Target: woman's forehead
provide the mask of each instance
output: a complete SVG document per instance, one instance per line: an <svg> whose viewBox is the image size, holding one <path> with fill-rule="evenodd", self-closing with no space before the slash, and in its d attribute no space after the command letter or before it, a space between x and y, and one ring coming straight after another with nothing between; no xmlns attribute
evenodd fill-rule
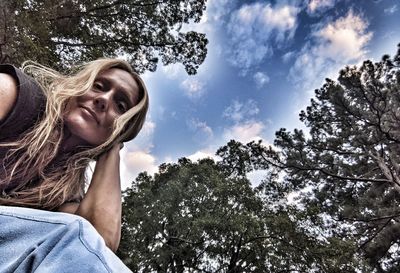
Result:
<svg viewBox="0 0 400 273"><path fill-rule="evenodd" d="M111 85L112 87L117 88L124 92L128 95L134 105L138 102L139 94L139 85L137 81L131 73L122 69L118 68L111 68L101 72L97 75L96 80L103 80L107 84Z"/></svg>

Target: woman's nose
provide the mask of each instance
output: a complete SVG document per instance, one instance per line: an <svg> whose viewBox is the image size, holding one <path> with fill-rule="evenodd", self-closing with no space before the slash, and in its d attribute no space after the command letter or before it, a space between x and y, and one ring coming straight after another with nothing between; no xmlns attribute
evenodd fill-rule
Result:
<svg viewBox="0 0 400 273"><path fill-rule="evenodd" d="M110 98L105 93L94 98L94 104L97 109L101 111L106 111L108 108Z"/></svg>

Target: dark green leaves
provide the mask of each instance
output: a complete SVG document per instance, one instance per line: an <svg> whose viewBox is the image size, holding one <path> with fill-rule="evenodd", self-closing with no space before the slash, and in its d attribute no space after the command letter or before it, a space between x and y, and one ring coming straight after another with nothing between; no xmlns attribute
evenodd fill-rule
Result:
<svg viewBox="0 0 400 273"><path fill-rule="evenodd" d="M2 1L0 8L0 36L4 38L1 47L1 63L10 62L18 65L24 61L30 59L49 66L62 69L83 61L91 60L101 57L114 57L121 56L127 58L138 72L155 71L160 57L163 64L182 63L189 74L195 74L199 66L205 59L207 52L206 47L208 42L204 34L193 32L181 32L182 25L192 22L199 22L205 8L205 1L184 0L156 1L101 0L81 1L55 1L51 0L41 1Z"/></svg>

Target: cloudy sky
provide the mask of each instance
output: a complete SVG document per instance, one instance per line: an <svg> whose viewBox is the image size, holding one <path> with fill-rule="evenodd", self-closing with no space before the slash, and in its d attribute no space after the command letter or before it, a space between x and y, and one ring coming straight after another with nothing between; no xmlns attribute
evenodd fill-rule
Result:
<svg viewBox="0 0 400 273"><path fill-rule="evenodd" d="M157 72L144 74L144 78L148 86L151 100L149 117L139 137L127 145L122 151L121 175L123 188L127 187L140 171L155 172L159 164L166 162L175 162L183 156L193 160L214 155L217 149L233 139L245 142L261 139L266 143L273 143L275 131L282 127L290 129L302 127L298 119L298 112L307 106L315 88L320 87L326 77L336 79L339 69L347 65L356 65L367 59L378 61L383 54L394 54L400 39L400 0L364 0L360 1L340 0L266 1L208 0L205 14L200 24L187 26L185 30L194 30L207 34L209 41L207 58L195 76L188 76L181 65L159 66ZM255 174L250 177L256 185L260 177Z"/></svg>

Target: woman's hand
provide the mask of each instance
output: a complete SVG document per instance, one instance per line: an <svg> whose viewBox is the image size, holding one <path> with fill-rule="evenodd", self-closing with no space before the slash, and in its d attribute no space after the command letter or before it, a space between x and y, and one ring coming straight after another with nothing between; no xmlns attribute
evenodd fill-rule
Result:
<svg viewBox="0 0 400 273"><path fill-rule="evenodd" d="M103 162L111 160L116 161L113 163L117 163L118 160L118 165L119 167L120 156L119 158L119 153L122 147L120 146L124 144L116 143L118 144L115 144L107 151L101 154L96 161L96 168L98 163L99 164L101 165L106 163ZM95 175L96 169L95 170L93 176ZM111 163L110 161L109 163Z"/></svg>

